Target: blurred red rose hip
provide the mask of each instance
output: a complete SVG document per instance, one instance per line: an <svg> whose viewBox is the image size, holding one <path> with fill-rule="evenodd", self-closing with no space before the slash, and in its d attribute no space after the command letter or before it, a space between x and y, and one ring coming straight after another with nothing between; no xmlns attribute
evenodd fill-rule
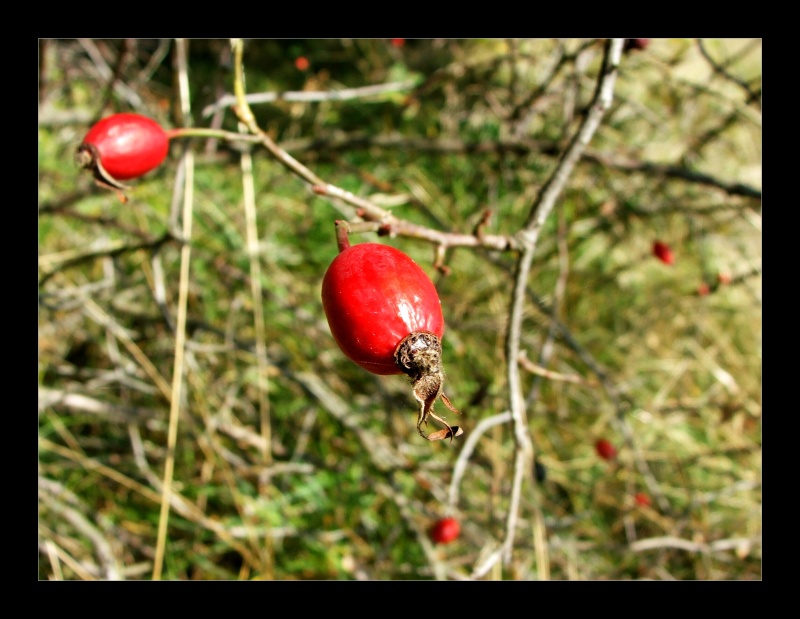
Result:
<svg viewBox="0 0 800 619"><path fill-rule="evenodd" d="M606 439L598 439L595 444L595 448L597 453L602 459L607 460L611 460L615 458L617 454L617 450L612 444L611 442Z"/></svg>
<svg viewBox="0 0 800 619"><path fill-rule="evenodd" d="M667 265L671 265L674 263L675 259L673 252L668 245L660 241L655 241L652 248L652 252L654 256Z"/></svg>
<svg viewBox="0 0 800 619"><path fill-rule="evenodd" d="M447 517L436 521L429 531L429 536L434 543L441 544L447 544L452 542L458 538L460 534L460 524L455 518Z"/></svg>
<svg viewBox="0 0 800 619"><path fill-rule="evenodd" d="M651 40L648 38L630 38L625 40L623 50L627 52L632 51L641 51L646 49L649 45Z"/></svg>

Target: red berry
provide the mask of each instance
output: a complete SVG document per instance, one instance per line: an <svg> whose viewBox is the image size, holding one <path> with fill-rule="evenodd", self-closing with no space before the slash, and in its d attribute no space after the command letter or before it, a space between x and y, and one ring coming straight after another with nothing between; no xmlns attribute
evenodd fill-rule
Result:
<svg viewBox="0 0 800 619"><path fill-rule="evenodd" d="M78 148L79 163L84 167L93 168L98 166L115 180L124 180L138 177L159 166L165 160L169 147L169 139L166 132L156 121L144 116L128 113L119 113L102 119L91 128Z"/></svg>
<svg viewBox="0 0 800 619"><path fill-rule="evenodd" d="M340 251L328 268L322 281L322 303L333 337L344 354L361 367L377 375L407 374L412 378L415 396L420 405L417 429L424 436L420 426L430 415L453 431L451 438L459 433L433 414L433 404L439 396L451 410L456 412L442 391L443 373L440 361L444 323L440 301L435 286L422 269L407 255L393 247L376 243L365 243L349 246L346 222L337 222L337 235Z"/></svg>
<svg viewBox="0 0 800 619"><path fill-rule="evenodd" d="M305 71L309 69L310 64L309 60L304 56L299 56L301 57L296 58L295 63L296 68L301 71Z"/></svg>
<svg viewBox="0 0 800 619"><path fill-rule="evenodd" d="M598 439L595 444L595 448L598 455L602 458L606 460L611 460L615 458L617 454L616 448L606 439Z"/></svg>
<svg viewBox="0 0 800 619"><path fill-rule="evenodd" d="M332 262L322 281L322 303L334 338L344 354L363 368L375 374L400 374L405 371L395 361L395 352L402 339L415 332L428 332L441 339L444 329L441 302L432 281L414 261L398 249L377 243L362 243L345 249Z"/></svg>
<svg viewBox="0 0 800 619"><path fill-rule="evenodd" d="M645 50L649 46L650 42L650 38L632 38L630 39L625 39L624 46L624 51L641 50Z"/></svg>
<svg viewBox="0 0 800 619"><path fill-rule="evenodd" d="M444 323L440 301L434 285L422 269L406 254L390 246L374 243L364 243L351 246L343 251L333 260L323 279L322 292L323 306L334 338L345 355L364 369L379 375L401 374L404 370L395 362L395 353L401 341L414 332L430 332L440 339L443 333Z"/></svg>
<svg viewBox="0 0 800 619"><path fill-rule="evenodd" d="M651 499L646 493L642 492L637 492L634 497L637 504L645 507L651 505Z"/></svg>
<svg viewBox="0 0 800 619"><path fill-rule="evenodd" d="M710 287L707 283L703 282L702 283L698 285L697 292L698 296L706 296L711 293L710 292Z"/></svg>
<svg viewBox="0 0 800 619"><path fill-rule="evenodd" d="M655 241L653 245L652 251L655 256L664 263L671 266L674 263L675 259L674 255L670 247L666 244L660 241Z"/></svg>
<svg viewBox="0 0 800 619"><path fill-rule="evenodd" d="M391 40L391 44L395 47L399 48L404 46L405 44L405 39L403 38L394 38L392 39Z"/></svg>
<svg viewBox="0 0 800 619"><path fill-rule="evenodd" d="M454 518L448 517L436 521L429 531L430 538L434 543L441 544L447 544L452 542L458 538L460 534L460 523Z"/></svg>

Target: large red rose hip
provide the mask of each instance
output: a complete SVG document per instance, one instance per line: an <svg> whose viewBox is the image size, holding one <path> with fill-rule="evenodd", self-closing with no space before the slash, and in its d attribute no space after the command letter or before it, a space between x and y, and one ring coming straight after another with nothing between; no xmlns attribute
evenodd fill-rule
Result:
<svg viewBox="0 0 800 619"><path fill-rule="evenodd" d="M434 286L423 270L404 253L390 246L374 243L363 243L346 248L334 260L323 278L322 295L323 305L334 338L346 356L363 368L375 374L384 375L399 374L404 371L397 365L394 357L398 344L412 332L430 332L440 339L444 330L444 322L439 298Z"/></svg>
<svg viewBox="0 0 800 619"><path fill-rule="evenodd" d="M347 235L349 230L346 222L336 221L339 252L325 273L322 285L323 307L333 336L343 353L362 368L379 375L406 374L413 380L413 390L420 407L417 428L422 437L434 440L456 436L464 431L456 426L452 427L433 413L433 404L439 396L451 410L456 411L442 391L441 343L444 327L441 305L435 286L422 269L407 255L393 247L376 243L364 243L351 246ZM445 425L447 429L426 436L421 428L429 416Z"/></svg>
<svg viewBox="0 0 800 619"><path fill-rule="evenodd" d="M81 166L92 169L104 180L115 186L114 181L126 180L138 177L159 166L165 160L169 147L169 136L156 121L141 115L129 113L118 113L102 119L91 128L78 148L78 161Z"/></svg>

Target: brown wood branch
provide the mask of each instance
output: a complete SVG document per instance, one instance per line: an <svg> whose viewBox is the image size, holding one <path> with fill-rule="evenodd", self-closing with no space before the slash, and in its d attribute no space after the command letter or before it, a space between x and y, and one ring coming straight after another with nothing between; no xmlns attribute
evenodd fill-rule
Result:
<svg viewBox="0 0 800 619"><path fill-rule="evenodd" d="M528 359L526 351L521 351L518 360L521 366L527 371L531 373L553 381L566 382L582 385L587 387L596 388L600 386L598 382L590 380L578 375L561 373L550 370L539 365Z"/></svg>
<svg viewBox="0 0 800 619"><path fill-rule="evenodd" d="M68 260L63 261L59 265L44 273L39 281L40 288L56 274L63 271L68 268L74 267L80 264L101 258L110 257L114 257L144 249L155 251L168 242L176 240L170 232L165 232L161 236L138 243L132 243L106 250L89 251Z"/></svg>
<svg viewBox="0 0 800 619"><path fill-rule="evenodd" d="M292 152L315 151L341 151L352 149L377 147L398 149L429 153L462 154L512 153L520 156L534 153L549 156L558 156L561 152L559 145L553 141L522 139L472 142L456 139L430 139L418 137L390 136L371 136L353 135L342 138L289 140L281 143L281 148ZM708 174L699 173L682 166L656 163L649 161L610 155L589 149L581 154L580 163L593 163L622 172L637 173L676 179L717 188L729 194L761 199L761 190L743 183L730 183Z"/></svg>

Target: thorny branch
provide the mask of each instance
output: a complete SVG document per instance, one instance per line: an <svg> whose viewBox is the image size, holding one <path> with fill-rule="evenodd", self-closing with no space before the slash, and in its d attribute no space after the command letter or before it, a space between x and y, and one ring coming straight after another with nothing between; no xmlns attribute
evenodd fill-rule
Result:
<svg viewBox="0 0 800 619"><path fill-rule="evenodd" d="M554 142L527 138L478 141L468 141L451 138L429 138L388 135L381 136L347 135L342 137L320 138L302 138L287 140L279 145L287 152L322 151L335 152L375 146L385 149L395 148L420 152L463 154L480 154L487 153L524 155L534 153L549 156L559 155L559 146ZM697 172L683 166L665 164L618 155L610 155L590 149L584 149L580 158L581 163L598 165L621 172L642 174L692 183L717 188L728 194L761 199L761 190L744 183L729 182L711 175Z"/></svg>
<svg viewBox="0 0 800 619"><path fill-rule="evenodd" d="M715 72L744 90L747 95L747 102L759 101L761 96L761 92L753 90L747 82L735 76L728 72L727 67L730 62L720 64L712 58L701 39L696 39L697 45L700 52Z"/></svg>
<svg viewBox="0 0 800 619"><path fill-rule="evenodd" d="M527 423L525 400L522 395L518 359L520 351L521 327L528 277L540 232L575 167L610 106L613 96L613 88L622 51L623 39L612 39L607 42L601 71L592 104L580 127L562 156L553 174L543 187L531 209L524 228L510 238L483 234L463 235L447 234L402 221L370 201L359 197L326 182L276 144L268 134L259 127L251 110L245 93L242 57L244 44L241 39L232 39L231 43L234 53L234 88L236 99L235 111L239 119L273 156L280 163L309 184L315 194L336 198L357 209L356 214L367 221L378 222L383 230L431 241L444 248L458 245L490 247L503 250L516 249L521 252L517 264L506 345L507 368L510 393L510 411L514 426L515 446L514 477L505 538L501 551L493 556L498 559L502 553L505 564L510 561L519 509L523 477L530 472L534 454ZM483 566L488 570L496 559Z"/></svg>
<svg viewBox="0 0 800 619"><path fill-rule="evenodd" d="M517 262L506 343L506 359L508 376L510 409L513 421L515 442L515 458L513 483L502 555L506 564L510 563L518 517L523 477L530 477L534 454L527 421L526 403L522 393L518 359L520 351L522 321L528 278L539 235L543 226L568 180L576 163L600 124L612 101L615 82L624 39L610 39L607 44L596 91L590 110L559 163L553 174L543 187L531 209L527 223L517 236L523 248Z"/></svg>
<svg viewBox="0 0 800 619"><path fill-rule="evenodd" d="M364 220L378 223L382 231L391 235L425 240L439 247L441 253L452 247L480 247L502 251L521 250L527 241L523 238L542 225L529 222L529 230L517 235L468 234L436 230L398 218L389 211L368 200L327 182L286 151L315 147L331 147L333 143L314 141L291 142L281 147L258 125L249 104L250 99L244 90L243 41L234 38L231 42L234 53L234 87L236 102L234 109L239 119L279 163L308 184L314 194L331 198L355 208L353 212L344 212L349 217L354 215ZM621 160L587 151L588 141L597 126L591 127L597 116L596 102L582 124L585 129L576 133L576 141L559 164L549 188L545 188L540 199L544 206L538 212L547 214L553 205L546 205L558 195L577 162L584 160L624 171L641 172L713 186L733 195L742 195L761 199L760 191L742 184L730 184L710 176L696 173L681 167L659 165L648 162ZM380 136L373 138L360 138L367 144L390 146L395 143L423 150L429 147L453 151L478 152L508 149L521 152L540 151L555 154L557 148L554 144L545 145L532 143L528 140L515 140L507 143L465 144L459 141L412 141ZM347 145L354 146L357 138ZM530 217L535 217L535 208Z"/></svg>
<svg viewBox="0 0 800 619"><path fill-rule="evenodd" d="M277 145L267 133L259 127L245 96L242 56L243 52L243 42L239 39L233 39L231 43L234 51L235 67L234 88L237 100L235 111L240 121L245 124L250 132L258 137L261 143L279 163L306 182L315 194L334 198L357 209L356 214L366 220L378 222L392 234L423 239L445 247L462 246L482 247L504 250L513 248L513 241L503 236L485 235L480 238L473 235L461 234L448 234L404 221L370 201L356 196L350 192L328 183Z"/></svg>
<svg viewBox="0 0 800 619"><path fill-rule="evenodd" d="M331 91L297 91L256 93L245 95L245 101L249 104L269 103L278 101L297 102L342 101L370 97L387 93L408 90L414 86L415 82L411 80ZM225 95L215 103L204 108L202 113L204 117L212 116L216 111L238 104L237 96Z"/></svg>

